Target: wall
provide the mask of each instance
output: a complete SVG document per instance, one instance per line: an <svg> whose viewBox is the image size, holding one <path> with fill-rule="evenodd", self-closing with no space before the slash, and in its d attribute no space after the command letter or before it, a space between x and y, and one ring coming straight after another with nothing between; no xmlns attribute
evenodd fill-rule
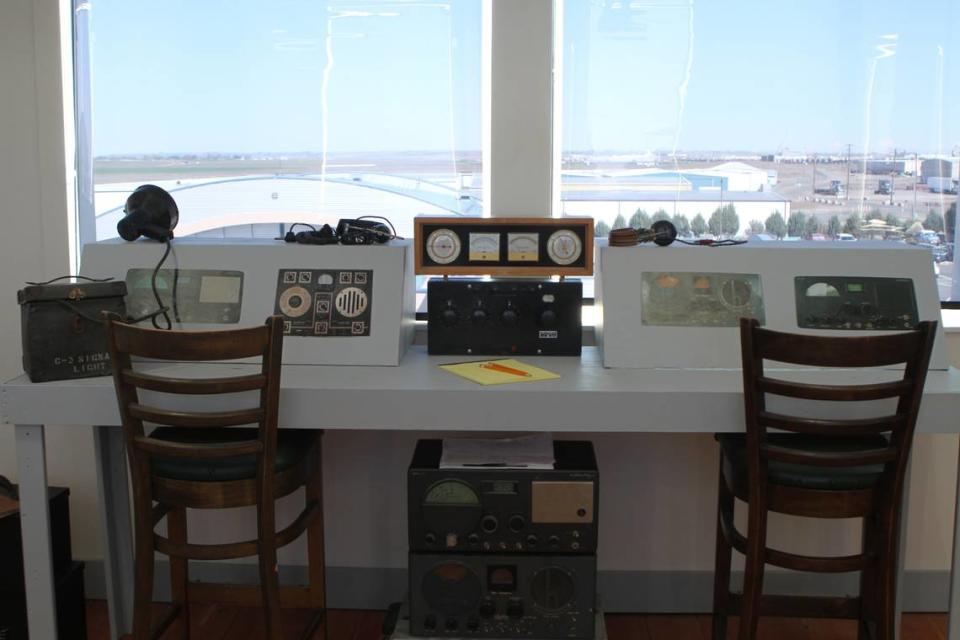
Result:
<svg viewBox="0 0 960 640"><path fill-rule="evenodd" d="M66 157L69 151L63 142L62 73L55 54L61 35L57 0L6 0L0 27L0 215L0 274L0 373L6 378L20 373L19 320L14 294L24 281L53 277L68 272ZM711 570L717 454L709 436L605 435L593 435L602 469L601 568L616 570ZM328 526L328 564L339 567L403 567L406 562L403 476L417 435L412 433L331 433L326 436L326 495ZM956 436L918 437L913 467L907 564L913 570L943 570L949 566L957 451ZM101 558L91 432L86 428L51 427L48 431L49 482L71 487L74 551L79 559ZM772 538L776 544L801 551L847 552L858 541L854 529L846 522L819 529L784 518L772 523ZM254 530L252 512L243 511L215 516L200 514L191 520L191 532L200 541L225 530L238 539ZM13 428L0 426L0 473L17 477ZM282 551L281 564L301 564L305 556L301 541ZM948 338L955 362L960 362L960 334ZM290 518L298 493L284 500L281 512Z"/></svg>

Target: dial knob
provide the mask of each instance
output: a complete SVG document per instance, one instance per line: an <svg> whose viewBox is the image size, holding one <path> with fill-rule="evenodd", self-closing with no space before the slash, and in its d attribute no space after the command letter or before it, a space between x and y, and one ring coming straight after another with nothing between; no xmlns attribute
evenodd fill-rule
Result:
<svg viewBox="0 0 960 640"><path fill-rule="evenodd" d="M507 608L507 615L512 618L523 618L524 612L523 601L515 599L511 599L508 603Z"/></svg>
<svg viewBox="0 0 960 640"><path fill-rule="evenodd" d="M491 515L485 515L481 521L481 526L484 531L488 533L492 533L496 531L498 527L498 520L495 516Z"/></svg>
<svg viewBox="0 0 960 640"><path fill-rule="evenodd" d="M474 325L481 325L485 323L488 316L487 311L480 307L476 307L471 314L471 319Z"/></svg>
<svg viewBox="0 0 960 640"><path fill-rule="evenodd" d="M542 311L540 315L539 322L540 326L549 328L555 326L557 319L557 315L555 311L551 308L547 308Z"/></svg>
<svg viewBox="0 0 960 640"><path fill-rule="evenodd" d="M452 307L448 307L441 312L441 321L445 326L450 327L455 326L459 320L459 316L456 310Z"/></svg>
<svg viewBox="0 0 960 640"><path fill-rule="evenodd" d="M526 537L526 543L529 548L535 548L539 541L538 536L534 535L535 534L531 534Z"/></svg>
<svg viewBox="0 0 960 640"><path fill-rule="evenodd" d="M509 305L501 314L501 321L504 326L511 327L516 326L519 320L519 315L516 309Z"/></svg>
<svg viewBox="0 0 960 640"><path fill-rule="evenodd" d="M525 524L525 518L519 514L515 514L509 518L509 527L511 531L515 532L519 532L524 528Z"/></svg>

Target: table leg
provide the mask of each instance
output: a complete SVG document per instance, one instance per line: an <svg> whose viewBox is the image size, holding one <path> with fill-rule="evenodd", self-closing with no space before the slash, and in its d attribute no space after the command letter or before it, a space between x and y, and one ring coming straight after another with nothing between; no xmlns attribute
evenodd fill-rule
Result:
<svg viewBox="0 0 960 640"><path fill-rule="evenodd" d="M127 466L123 430L118 427L97 426L93 428L97 467L101 521L103 534L104 568L111 638L115 639L132 631L134 580L133 550Z"/></svg>
<svg viewBox="0 0 960 640"><path fill-rule="evenodd" d="M960 464L958 464L954 533L951 569L949 605L948 640L960 640Z"/></svg>
<svg viewBox="0 0 960 640"><path fill-rule="evenodd" d="M18 461L20 512L27 607L28 630L31 638L57 639L55 593L45 452L44 425L16 425L16 441Z"/></svg>

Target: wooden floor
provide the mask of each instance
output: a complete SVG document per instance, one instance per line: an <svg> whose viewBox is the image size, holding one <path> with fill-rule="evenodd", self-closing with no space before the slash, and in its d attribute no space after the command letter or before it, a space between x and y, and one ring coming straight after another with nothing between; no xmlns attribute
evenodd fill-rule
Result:
<svg viewBox="0 0 960 640"><path fill-rule="evenodd" d="M609 640L710 640L710 617L703 615L659 615L607 614L606 619ZM256 640L263 637L262 620L258 609L219 605L197 605L192 610L192 639L197 640ZM769 619L761 619L759 640L854 640L857 636L854 622L804 619ZM335 610L330 612L329 640L379 640L384 613L378 611ZM947 618L945 614L904 614L901 640L946 640ZM88 640L108 640L109 635L106 606L103 600L90 600L87 607ZM284 610L285 638L297 638L309 617L309 611ZM735 638L736 620L732 618L728 638ZM165 606L157 604L155 612L158 616ZM174 633L168 632L163 639L174 639Z"/></svg>

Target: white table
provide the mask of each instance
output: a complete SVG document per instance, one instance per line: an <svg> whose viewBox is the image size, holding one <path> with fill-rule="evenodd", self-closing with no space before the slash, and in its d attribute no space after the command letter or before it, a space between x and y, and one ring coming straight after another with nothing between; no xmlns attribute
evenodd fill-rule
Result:
<svg viewBox="0 0 960 640"><path fill-rule="evenodd" d="M560 379L533 383L483 387L440 370L436 365L464 358L427 356L424 348L414 346L397 367L284 366L282 381L280 425L284 428L439 430L706 433L743 430L742 377L740 370L604 370L595 348L585 348L582 358L523 358L560 374ZM44 435L44 424L93 424L104 535L106 583L113 638L129 630L132 618L133 560L126 462L112 378L99 378L32 385L23 375L2 385L3 422L16 425L29 624L32 637L56 640ZM959 433L960 425L960 370L929 372L918 427L918 433ZM823 383L852 384L878 381L884 374L872 371L840 372L805 370L786 373L783 377ZM161 365L166 375L204 376L230 368L241 371L253 365L233 364L169 364ZM960 527L956 527L951 587L951 612L960 612ZM951 615L949 639L960 640L960 615ZM189 401L199 408L214 410L218 402L199 397Z"/></svg>

